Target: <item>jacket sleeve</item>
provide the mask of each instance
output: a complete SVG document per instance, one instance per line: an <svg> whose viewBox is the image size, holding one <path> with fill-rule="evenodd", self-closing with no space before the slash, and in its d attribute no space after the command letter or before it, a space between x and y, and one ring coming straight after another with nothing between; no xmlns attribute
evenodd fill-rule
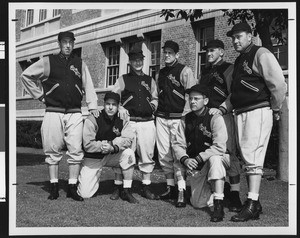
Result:
<svg viewBox="0 0 300 238"><path fill-rule="evenodd" d="M41 58L41 59L31 65L21 74L20 79L25 89L34 99L39 99L40 101L43 97L43 89L40 85L39 87L39 82L48 78L50 69L49 68L49 62L48 58Z"/></svg>
<svg viewBox="0 0 300 238"><path fill-rule="evenodd" d="M152 97L151 100L151 104L153 104L153 111L155 111L157 109L158 105L158 92L157 85L154 79L152 79L151 86L151 93Z"/></svg>
<svg viewBox="0 0 300 238"><path fill-rule="evenodd" d="M113 146L117 146L119 151L125 150L126 149L130 147L134 139L134 133L132 128L129 122L130 121L124 121L124 125L122 130L121 132L121 136L115 138L112 142Z"/></svg>
<svg viewBox="0 0 300 238"><path fill-rule="evenodd" d="M185 90L190 88L196 84L197 84L197 80L194 76L192 71L190 67L185 66L181 72L180 77L181 84L183 85ZM183 113L183 115L185 115L190 111L189 100L188 101L189 95L187 94L185 94L185 105Z"/></svg>
<svg viewBox="0 0 300 238"><path fill-rule="evenodd" d="M186 150L187 148L185 133L185 117L182 117L179 124L173 141L172 142L172 147L175 157L176 160L180 161L181 158L186 156L188 157Z"/></svg>
<svg viewBox="0 0 300 238"><path fill-rule="evenodd" d="M226 144L228 137L227 131L224 119L221 115L215 114L212 118L211 122L212 140L212 145L207 149L203 152L200 152L199 154L203 160L203 161L207 161L211 156L216 155L224 155L226 152Z"/></svg>
<svg viewBox="0 0 300 238"><path fill-rule="evenodd" d="M95 119L93 115L91 114L86 118L84 122L83 133L83 146L85 151L90 153L101 152L102 152L101 148L102 142L96 140L96 136L98 129L98 127Z"/></svg>
<svg viewBox="0 0 300 238"><path fill-rule="evenodd" d="M120 76L116 81L114 85L113 84L112 92L117 93L121 96L122 91L124 91L125 85L123 76Z"/></svg>
<svg viewBox="0 0 300 238"><path fill-rule="evenodd" d="M231 86L233 78L232 77L233 72L234 68L234 65L231 65L225 70L224 74L226 82L226 84L228 91L229 94L225 101L219 106L219 108L222 112L224 114L231 112L233 109L233 107L230 101L231 93Z"/></svg>
<svg viewBox="0 0 300 238"><path fill-rule="evenodd" d="M263 77L267 86L271 93L271 105L272 109L278 111L281 107L286 95L287 89L287 84L285 83L285 79L281 68L277 60L273 54L267 49L262 46L256 53L253 64L253 70Z"/></svg>
<svg viewBox="0 0 300 238"><path fill-rule="evenodd" d="M87 66L83 61L82 63L82 77L83 87L86 97L86 102L89 110L96 109L98 108L97 101L97 95L95 91L90 73Z"/></svg>

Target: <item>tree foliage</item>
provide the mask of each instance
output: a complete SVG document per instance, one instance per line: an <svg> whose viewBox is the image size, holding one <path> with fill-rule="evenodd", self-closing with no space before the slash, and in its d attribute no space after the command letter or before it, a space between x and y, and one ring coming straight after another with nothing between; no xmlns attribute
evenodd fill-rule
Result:
<svg viewBox="0 0 300 238"><path fill-rule="evenodd" d="M223 16L227 18L228 25L233 25L239 22L248 22L251 26L253 30L255 36L259 35L259 36L262 41L262 45L267 48L271 49L272 45L271 38L276 39L278 44L286 44L287 40L283 33L288 27L288 9L221 9L223 12ZM161 17L165 17L166 22L171 18L179 18L187 20L185 21L191 20L189 21L193 22L200 19L203 15L203 9L163 9L162 12Z"/></svg>

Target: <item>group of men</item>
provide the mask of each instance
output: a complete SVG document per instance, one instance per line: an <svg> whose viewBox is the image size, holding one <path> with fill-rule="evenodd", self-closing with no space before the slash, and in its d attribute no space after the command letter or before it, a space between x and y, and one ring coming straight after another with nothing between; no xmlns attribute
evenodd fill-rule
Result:
<svg viewBox="0 0 300 238"><path fill-rule="evenodd" d="M226 35L231 38L235 50L240 53L233 65L224 61L224 43L217 39L210 41L204 48L207 52L208 65L200 76L200 82L195 78L191 68L179 63L179 44L170 40L165 42L163 48L165 66L160 71L157 80L143 73L144 57L141 49L134 48L128 53L130 68L130 72L119 77L111 92L106 93L104 99L104 108L99 112L97 108L97 96L86 64L72 53L75 38L73 32L62 32L57 36L61 53L42 58L24 71L21 76L21 81L32 97L45 103L46 111L41 129L43 146L49 168L50 182L50 200L59 198L58 175L58 165L63 155L62 149L66 146L69 168L69 182L67 196L79 201L94 196L99 188L101 172L104 166L112 167L115 174L114 191L110 198L114 200L121 198L131 203L138 203L131 190L134 168L138 167L142 176L141 196L153 200L174 199L176 207L186 207L186 178L190 176L191 189L190 204L198 208L213 206L211 222L221 222L224 217L224 186L227 176L230 183L229 210L238 213L230 219L236 222L259 218L262 208L259 199L259 192L263 165L274 116L278 119L280 109L286 93L286 86L282 71L274 55L264 47L255 46L252 42L251 26L242 22L235 25ZM151 177L155 164L153 159L155 145L157 146L158 160L166 178L166 191L158 196L150 190ZM246 174L248 185L248 197L243 205L240 199L240 185L241 163ZM81 103L84 94L90 114L84 121L81 112ZM237 157L238 152L242 161Z"/></svg>

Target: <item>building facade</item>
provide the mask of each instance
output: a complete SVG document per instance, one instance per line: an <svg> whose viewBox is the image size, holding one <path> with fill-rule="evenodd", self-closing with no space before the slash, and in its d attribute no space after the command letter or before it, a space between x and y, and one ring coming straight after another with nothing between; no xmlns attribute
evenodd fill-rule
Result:
<svg viewBox="0 0 300 238"><path fill-rule="evenodd" d="M90 71L98 97L98 104L102 107L104 94L109 91L119 76L129 71L129 66L127 53L134 45L139 45L142 49L145 56L143 71L156 79L159 69L164 66L162 55L162 47L165 41L170 39L176 41L180 47L180 57L179 61L191 67L197 79L205 65L206 52L201 49L210 40L216 38L220 39L224 42L226 51L224 59L233 63L238 54L234 50L230 38L226 36L226 32L231 29L221 10L205 10L202 18L192 23L181 19L170 19L166 21L161 15L161 9L76 9L24 9L16 11L16 55L16 112L17 120L41 120L44 112L44 105L40 102L31 98L22 86L19 77L26 68L41 57L58 52L57 34L61 31L73 31L76 37L74 52L80 56L86 63ZM287 64L284 54L275 47L274 52L280 53L281 65ZM254 43L260 45L259 38L255 38ZM82 108L84 114L87 110L83 102Z"/></svg>

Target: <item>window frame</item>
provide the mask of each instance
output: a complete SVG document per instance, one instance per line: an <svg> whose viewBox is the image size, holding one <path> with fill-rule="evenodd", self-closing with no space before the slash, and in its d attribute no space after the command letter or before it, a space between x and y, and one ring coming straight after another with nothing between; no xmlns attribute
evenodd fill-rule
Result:
<svg viewBox="0 0 300 238"><path fill-rule="evenodd" d="M209 41L214 39L215 37L215 30L216 32L215 22L214 19L207 21L202 21L198 22L195 26L197 47L196 54L196 72L197 77L201 77L201 74L204 67L206 67L207 63L206 57L206 50L201 49L209 42Z"/></svg>
<svg viewBox="0 0 300 238"><path fill-rule="evenodd" d="M150 54L149 69L148 73L153 79L157 79L159 74L161 57L161 35L157 35L159 36L150 37L150 44L149 46L150 50Z"/></svg>
<svg viewBox="0 0 300 238"><path fill-rule="evenodd" d="M40 9L39 12L39 22L41 22L47 19L47 9Z"/></svg>
<svg viewBox="0 0 300 238"><path fill-rule="evenodd" d="M116 44L114 45L108 45L106 48L106 62L107 60L106 67L106 72L105 83L105 87L108 87L114 85L116 81L119 76L120 72L120 46ZM112 49L112 54L110 54L110 49ZM110 64L111 61L114 64ZM109 58L112 57L111 59ZM116 61L116 65L115 63Z"/></svg>
<svg viewBox="0 0 300 238"><path fill-rule="evenodd" d="M27 9L26 14L26 27L32 25L34 22L34 9Z"/></svg>

